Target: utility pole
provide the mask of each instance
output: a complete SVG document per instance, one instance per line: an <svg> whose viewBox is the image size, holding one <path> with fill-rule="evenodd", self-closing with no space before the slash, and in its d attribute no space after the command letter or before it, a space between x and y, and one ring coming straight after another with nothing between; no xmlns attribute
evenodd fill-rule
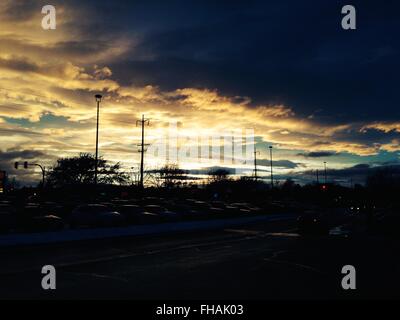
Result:
<svg viewBox="0 0 400 320"><path fill-rule="evenodd" d="M99 112L100 104L102 97L102 95L98 94L96 94L95 97L97 104L97 115L96 134L96 140L95 159L95 185L97 185L97 181L98 163L98 142L99 124Z"/></svg>
<svg viewBox="0 0 400 320"><path fill-rule="evenodd" d="M270 146L269 145L270 153L270 160L271 176L271 190L273 187L273 167L272 152L272 148L274 147Z"/></svg>
<svg viewBox="0 0 400 320"><path fill-rule="evenodd" d="M257 153L260 154L260 152L256 150L256 149L255 147L254 156L254 173L255 181L259 180L258 179L257 172Z"/></svg>
<svg viewBox="0 0 400 320"><path fill-rule="evenodd" d="M319 171L320 170L316 169L316 175L317 181L317 185L319 185Z"/></svg>
<svg viewBox="0 0 400 320"><path fill-rule="evenodd" d="M324 162L324 174L325 178L324 176L324 182L326 186L327 183L327 175L326 162Z"/></svg>
<svg viewBox="0 0 400 320"><path fill-rule="evenodd" d="M139 123L141 126L141 144L138 145L140 148L139 152L141 153L140 172L140 178L139 185L142 189L144 186L144 158L145 146L149 145L147 144L145 144L144 141L144 130L145 124L149 125L149 123L150 119L146 119L145 120L144 115L142 115L142 119L136 121L136 127Z"/></svg>

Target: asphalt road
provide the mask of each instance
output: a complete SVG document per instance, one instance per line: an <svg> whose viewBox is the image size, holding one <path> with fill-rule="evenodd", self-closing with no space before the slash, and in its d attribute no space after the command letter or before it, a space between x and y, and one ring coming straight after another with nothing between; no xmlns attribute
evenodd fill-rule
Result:
<svg viewBox="0 0 400 320"><path fill-rule="evenodd" d="M0 251L0 299L157 299L161 300L184 299L208 300L213 299L315 299L400 298L400 277L398 273L400 265L398 254L400 246L399 241L387 238L360 236L352 238L330 237L301 237L297 234L294 221L286 221L244 226L224 230L164 236L89 242ZM41 287L41 269L42 265L55 265L57 272L57 290L44 291ZM341 288L342 267L349 264L355 266L357 271L357 290L346 291Z"/></svg>

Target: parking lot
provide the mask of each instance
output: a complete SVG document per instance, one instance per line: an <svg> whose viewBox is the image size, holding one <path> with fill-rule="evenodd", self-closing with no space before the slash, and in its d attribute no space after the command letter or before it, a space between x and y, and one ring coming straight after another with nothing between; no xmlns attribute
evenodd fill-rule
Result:
<svg viewBox="0 0 400 320"><path fill-rule="evenodd" d="M145 197L138 199L115 199L105 202L100 201L84 202L69 202L65 203L45 201L20 203L15 200L0 200L0 232L4 234L11 233L42 232L81 228L97 228L118 227L132 225L155 224L168 222L189 221L199 221L211 219L218 219L259 215L285 212L279 204L273 205L257 206L252 204L217 201L203 201L196 199L167 199L152 197Z"/></svg>

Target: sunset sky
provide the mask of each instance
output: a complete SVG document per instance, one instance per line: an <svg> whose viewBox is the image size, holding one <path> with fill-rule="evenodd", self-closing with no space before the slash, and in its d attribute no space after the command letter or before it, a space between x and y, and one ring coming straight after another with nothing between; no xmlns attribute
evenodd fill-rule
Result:
<svg viewBox="0 0 400 320"><path fill-rule="evenodd" d="M312 178L309 170L322 169L326 160L332 178L344 183L354 174L357 180L374 167L400 164L399 52L400 8L396 1L385 1L384 5L377 1L352 1L357 10L357 30L342 30L341 23L343 1L248 1L75 1L50 1L57 11L57 30L43 30L41 8L49 2L29 0L19 1L1 0L0 8L0 168L23 182L36 182L41 178L23 169L17 171L12 168L13 161L34 160L49 167L61 156L71 156L83 152L94 153L96 112L94 94L102 93L100 129L100 155L112 161L121 161L124 171L137 166L140 157L137 146L141 135L135 121L143 114L151 120L147 131L147 142L151 143L165 134L170 122L177 122L179 131L186 136L199 136L235 130L253 129L259 154L261 174L268 178L269 145L273 146L277 177L291 176L304 182ZM197 169L220 164L191 161L178 164L183 167ZM148 168L163 164L149 156Z"/></svg>

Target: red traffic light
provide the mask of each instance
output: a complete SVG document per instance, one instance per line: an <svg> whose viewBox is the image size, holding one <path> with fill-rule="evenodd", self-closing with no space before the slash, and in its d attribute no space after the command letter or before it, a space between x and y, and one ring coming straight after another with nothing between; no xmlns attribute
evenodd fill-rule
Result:
<svg viewBox="0 0 400 320"><path fill-rule="evenodd" d="M27 169L28 167L28 163L26 160L24 163L24 168Z"/></svg>
<svg viewBox="0 0 400 320"><path fill-rule="evenodd" d="M18 169L19 163L20 162L15 162L14 165L15 169Z"/></svg>

